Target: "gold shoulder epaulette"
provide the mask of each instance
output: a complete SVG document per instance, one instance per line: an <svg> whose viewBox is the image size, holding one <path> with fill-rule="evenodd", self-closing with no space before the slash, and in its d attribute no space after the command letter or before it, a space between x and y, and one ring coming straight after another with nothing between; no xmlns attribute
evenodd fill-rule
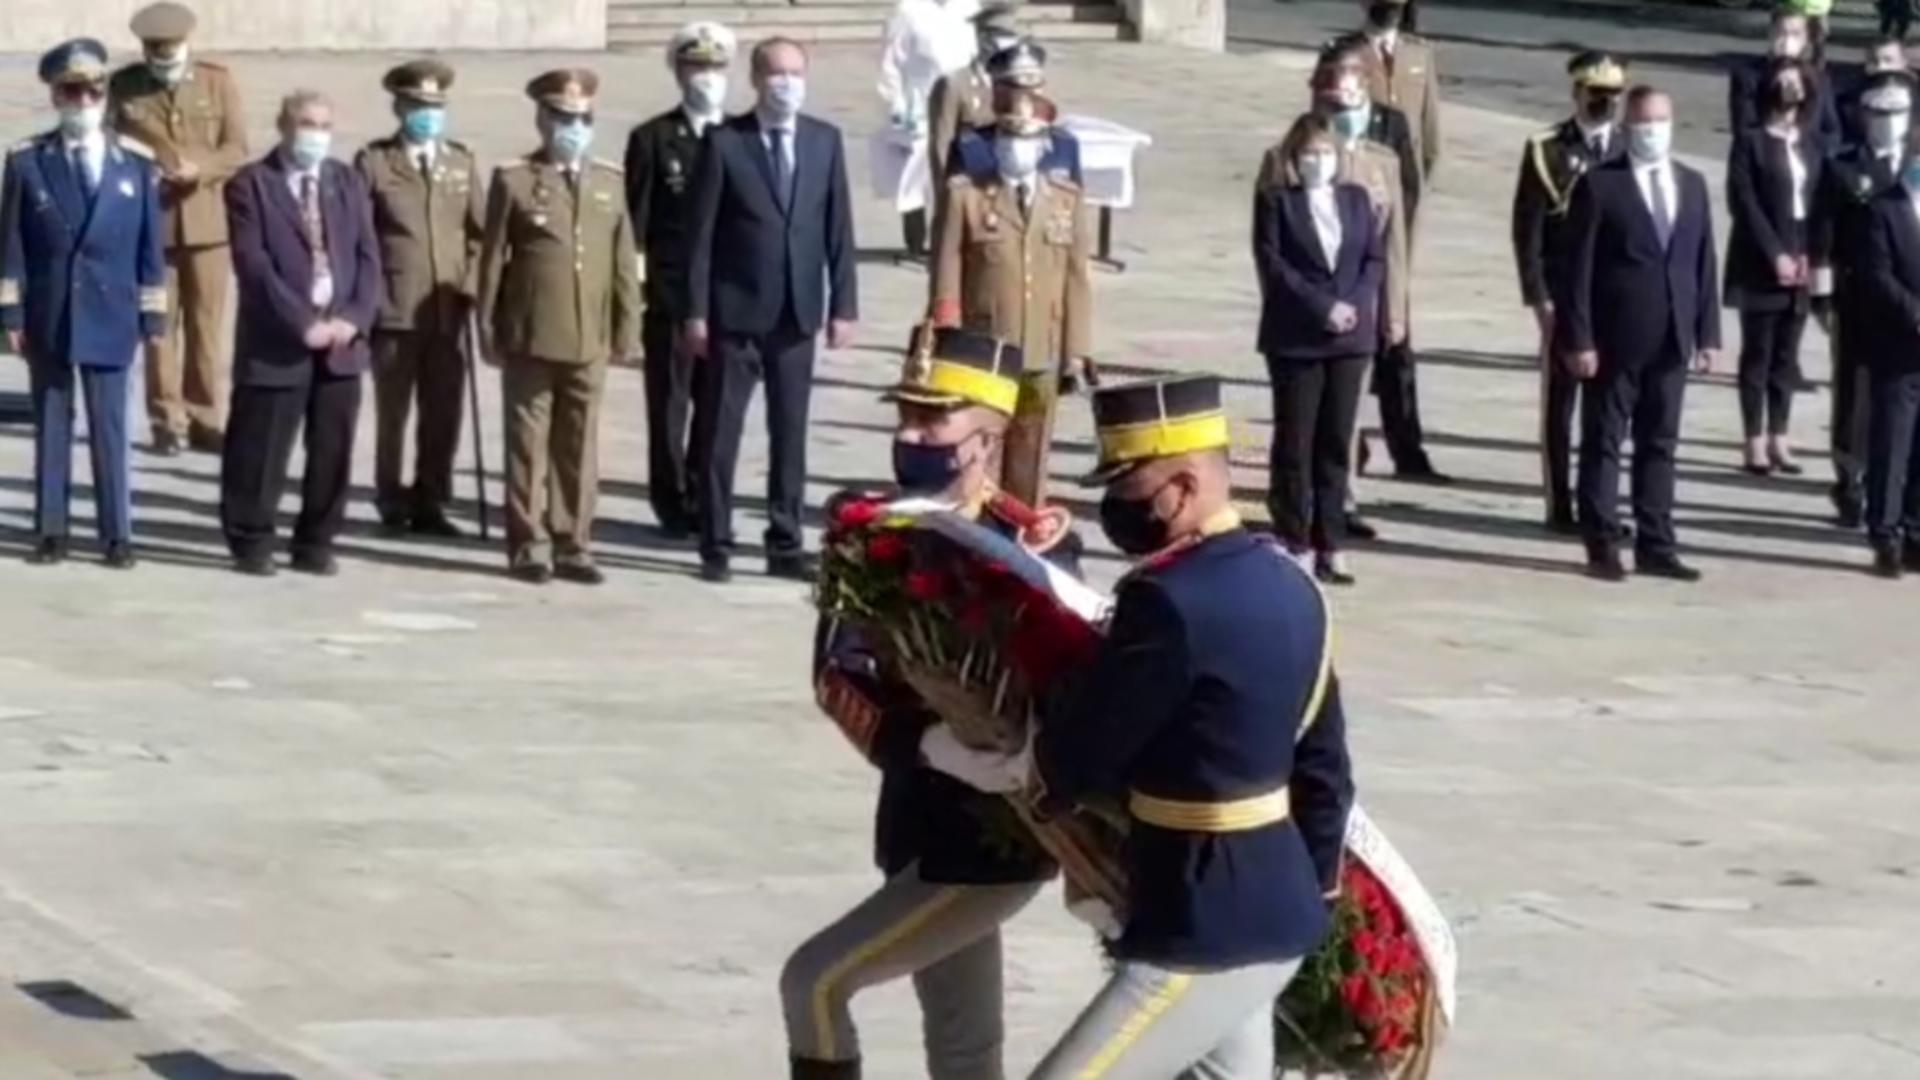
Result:
<svg viewBox="0 0 1920 1080"><path fill-rule="evenodd" d="M122 134L117 136L116 142L121 149L129 153L147 160L152 160L156 158L156 151L145 143L130 136Z"/></svg>

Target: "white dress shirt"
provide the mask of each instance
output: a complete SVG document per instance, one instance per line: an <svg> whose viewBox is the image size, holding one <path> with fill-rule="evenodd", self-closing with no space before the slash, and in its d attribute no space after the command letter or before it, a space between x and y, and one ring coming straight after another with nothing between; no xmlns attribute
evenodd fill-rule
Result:
<svg viewBox="0 0 1920 1080"><path fill-rule="evenodd" d="M437 143L432 140L419 144L409 143L408 148L409 160L417 171L430 173L437 157Z"/></svg>
<svg viewBox="0 0 1920 1080"><path fill-rule="evenodd" d="M79 154L86 176L76 177L89 189L97 189L102 174L106 147L106 138L103 131L97 130L78 139L63 139L63 150L70 162Z"/></svg>
<svg viewBox="0 0 1920 1080"><path fill-rule="evenodd" d="M1916 219L1920 219L1920 192L1909 186L1905 188L1909 203L1915 213Z"/></svg>
<svg viewBox="0 0 1920 1080"><path fill-rule="evenodd" d="M1655 215L1654 183L1660 185L1670 219L1670 224L1677 224L1679 213L1679 198L1673 168L1669 159L1650 164L1634 164L1632 168L1635 180L1650 217Z"/></svg>
<svg viewBox="0 0 1920 1080"><path fill-rule="evenodd" d="M1343 229L1339 212L1336 186L1330 184L1315 188L1306 188L1307 198L1314 227L1329 267L1337 269L1343 237Z"/></svg>
<svg viewBox="0 0 1920 1080"><path fill-rule="evenodd" d="M1784 136L1770 132L1774 138L1782 138L1785 144L1793 197L1793 219L1797 222L1804 222L1807 218L1809 174L1802 152L1800 134L1796 131Z"/></svg>
<svg viewBox="0 0 1920 1080"><path fill-rule="evenodd" d="M724 120L724 110L718 108L709 114L696 113L684 100L679 109L696 138L703 136L708 129Z"/></svg>
<svg viewBox="0 0 1920 1080"><path fill-rule="evenodd" d="M296 205L304 210L304 199L307 182L312 180L315 200L324 208L324 189L321 183L322 168L318 166L310 170L301 169L289 157L286 162L287 182ZM330 259L315 258L310 296L316 311L324 311L334 298L334 284ZM324 230L324 212L322 208L322 229Z"/></svg>

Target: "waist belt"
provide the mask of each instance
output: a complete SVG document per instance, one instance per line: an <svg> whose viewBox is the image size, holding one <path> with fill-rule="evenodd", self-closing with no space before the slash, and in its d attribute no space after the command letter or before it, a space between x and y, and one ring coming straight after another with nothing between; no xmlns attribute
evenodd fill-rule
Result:
<svg viewBox="0 0 1920 1080"><path fill-rule="evenodd" d="M1290 815L1289 789L1283 787L1268 794L1226 802L1194 802L1159 798L1134 791L1129 796L1129 811L1136 820L1168 830L1208 833L1229 833L1253 830L1287 820Z"/></svg>

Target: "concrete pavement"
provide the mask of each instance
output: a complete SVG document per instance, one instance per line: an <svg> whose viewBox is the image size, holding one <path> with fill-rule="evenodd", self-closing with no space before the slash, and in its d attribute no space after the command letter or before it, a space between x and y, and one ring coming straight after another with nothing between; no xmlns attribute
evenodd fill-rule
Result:
<svg viewBox="0 0 1920 1080"><path fill-rule="evenodd" d="M241 580L221 568L210 459L138 460L139 523L149 562L130 577L79 563L46 572L0 559L0 971L10 983L74 982L133 1017L91 1020L0 991L0 1077L209 1075L201 1059L246 1076L759 1080L782 1072L775 976L788 949L867 890L872 776L813 709L805 682L810 615L801 589L751 578L719 591L693 580L694 556L647 531L639 377L622 371L605 412L604 590L530 589L504 581L495 549L378 540L370 505L357 506L340 579ZM1683 447L1680 533L1707 582L1599 587L1578 575L1579 549L1538 531L1531 344L1504 248L1506 203L1519 142L1540 121L1462 107L1449 114L1447 154L1420 251L1418 334L1436 459L1463 482L1443 491L1369 479L1362 490L1388 538L1355 556L1362 586L1336 598L1363 796L1458 923L1463 1021L1439 1075L1477 1080L1908 1078L1920 1072L1920 1001L1905 978L1920 960L1908 928L1920 893L1920 739L1910 722L1920 679L1909 659L1920 590L1868 580L1859 543L1826 525L1819 478L1759 482L1736 471L1736 407L1724 375L1695 384ZM1067 106L1151 131L1139 209L1119 222L1126 275L1100 275L1098 353L1117 373L1210 369L1231 375L1242 485L1258 501L1270 412L1253 338L1257 293L1245 252L1247 192L1258 157L1302 103L1304 72L1296 55L1207 56L1137 46L1073 46L1058 51L1055 84ZM885 471L887 410L874 400L923 297L924 277L876 258L863 267L863 345L825 360L817 384L812 497ZM1100 977L1097 950L1050 893L1012 925L1009 949L1010 1068L1028 1068ZM340 93L347 142L387 126L376 79L389 58L297 55L235 61L262 139L274 95L295 83ZM529 145L525 77L570 55L463 59L456 132L495 159ZM822 51L815 101L851 131L857 185L878 108L869 49ZM917 1014L909 992L893 987L858 1005L874 1077L918 1075ZM593 58L607 77L602 139L665 104L668 79L651 57ZM0 554L24 552L31 446L19 429L0 429ZM1064 410L1062 477L1090 461L1081 404ZM863 197L862 242L890 247L897 223ZM27 95L10 75L0 130L30 131ZM741 491L760 488L765 443L751 425ZM1803 398L1802 442L1820 441L1824 397ZM1094 569L1109 581L1120 566L1103 547ZM23 380L0 361L0 391Z"/></svg>

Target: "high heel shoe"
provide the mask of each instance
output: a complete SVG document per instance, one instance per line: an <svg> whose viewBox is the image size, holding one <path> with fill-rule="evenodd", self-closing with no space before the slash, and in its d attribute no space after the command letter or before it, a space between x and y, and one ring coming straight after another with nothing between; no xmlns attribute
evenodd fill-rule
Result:
<svg viewBox="0 0 1920 1080"><path fill-rule="evenodd" d="M1783 438L1776 437L1768 443L1768 458L1774 471L1787 476L1799 476L1804 474L1805 470L1794 458L1790 447Z"/></svg>
<svg viewBox="0 0 1920 1080"><path fill-rule="evenodd" d="M1772 476L1773 468L1769 458L1767 442L1762 438L1751 438L1746 441L1743 468L1746 473L1759 477Z"/></svg>
<svg viewBox="0 0 1920 1080"><path fill-rule="evenodd" d="M1314 577L1324 585L1339 587L1353 586L1358 579L1347 569L1343 555L1337 552L1322 552L1316 554L1314 562Z"/></svg>

